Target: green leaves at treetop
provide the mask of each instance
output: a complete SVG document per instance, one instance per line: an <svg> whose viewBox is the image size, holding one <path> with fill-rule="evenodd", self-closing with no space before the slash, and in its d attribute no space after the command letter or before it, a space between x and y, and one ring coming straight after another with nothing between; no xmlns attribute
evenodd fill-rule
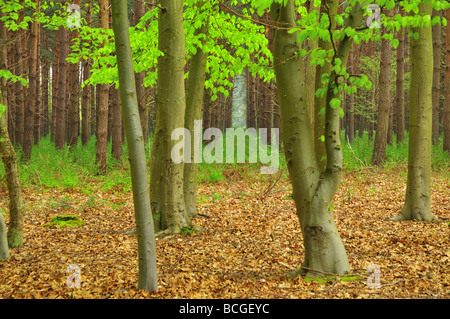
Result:
<svg viewBox="0 0 450 319"><path fill-rule="evenodd" d="M196 0L186 0L184 8L184 26L186 42L186 62L200 49L208 54L207 67L208 76L205 85L211 91L213 101L219 93L228 96L233 85L232 78L247 68L252 75L257 75L268 81L274 77L271 66L272 58L265 35L266 27L252 23L250 14L244 13L247 18L238 17L219 6L219 1L204 1L200 10ZM82 59L94 59L91 75L86 83L92 84L117 82L117 75L114 42L114 36L111 30L103 30L96 28L81 27L79 37L72 45L73 52L69 58L70 62L75 63ZM153 8L144 15L136 26L130 28L130 38L134 59L134 68L136 72L146 71L144 86L155 86L157 77L156 73L158 57L162 54L158 49L158 8ZM208 34L196 34L195 30L208 23ZM206 38L206 43L202 43Z"/></svg>

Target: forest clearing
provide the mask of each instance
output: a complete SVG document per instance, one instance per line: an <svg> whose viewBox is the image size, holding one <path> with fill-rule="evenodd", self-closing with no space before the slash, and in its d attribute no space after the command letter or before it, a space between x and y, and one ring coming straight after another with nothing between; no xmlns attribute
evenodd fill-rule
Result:
<svg viewBox="0 0 450 319"><path fill-rule="evenodd" d="M0 271L0 299L290 299L450 299L450 24L450 1L443 0L106 0L92 1L0 0ZM223 314L268 313L263 303L223 309ZM176 306L180 314L212 315L213 307Z"/></svg>

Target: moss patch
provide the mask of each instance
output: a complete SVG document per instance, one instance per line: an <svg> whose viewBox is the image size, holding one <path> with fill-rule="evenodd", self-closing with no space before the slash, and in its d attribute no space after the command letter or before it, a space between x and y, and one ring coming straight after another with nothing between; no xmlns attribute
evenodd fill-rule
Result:
<svg viewBox="0 0 450 319"><path fill-rule="evenodd" d="M336 277L334 276L327 276L313 277L309 277L307 276L302 279L306 282L316 282L321 283L325 285L333 283L336 279ZM355 275L350 275L346 276L339 276L338 279L344 282L347 282L355 280L362 280L363 278L359 276Z"/></svg>
<svg viewBox="0 0 450 319"><path fill-rule="evenodd" d="M59 216L54 216L51 220L51 222L44 225L44 227L54 226L59 225L61 229L62 228L67 227L78 227L83 225L84 221L79 218L78 216L74 215L57 215Z"/></svg>

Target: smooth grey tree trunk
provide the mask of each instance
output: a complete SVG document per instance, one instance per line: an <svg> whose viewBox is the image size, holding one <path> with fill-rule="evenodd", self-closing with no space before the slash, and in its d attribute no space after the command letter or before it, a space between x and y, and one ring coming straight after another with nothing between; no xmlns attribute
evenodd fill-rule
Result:
<svg viewBox="0 0 450 319"><path fill-rule="evenodd" d="M3 215L4 214L0 213L0 261L9 259L9 249L7 239L7 234L6 227Z"/></svg>
<svg viewBox="0 0 450 319"><path fill-rule="evenodd" d="M408 170L406 194L405 204L401 212L390 220L394 221L409 220L413 220L430 221L435 219L431 212L431 192L432 188L431 171L432 122L433 51L432 36L431 27L416 27L411 31L420 33L418 39L410 38L411 66L410 97L409 104L409 139ZM428 3L420 3L419 8L420 12L431 15L431 5Z"/></svg>
<svg viewBox="0 0 450 319"><path fill-rule="evenodd" d="M350 271L348 259L345 248L339 234L335 223L331 206L333 198L339 186L343 168L342 163L343 158L340 139L339 120L339 108L331 108L330 101L334 98L341 98L340 94L334 93L333 86L337 84L339 79L334 70L330 75L326 97L325 126L324 131L327 160L326 169L322 172L315 154L308 105L305 98L306 94L305 87L303 65L301 58L292 58L302 45L297 39L297 34L285 31L295 25L297 17L293 0L288 0L286 5L278 4L273 4L271 8L272 19L276 24L286 28L275 30L274 39L274 60L278 94L280 105L285 157L293 189L293 196L302 230L305 249L305 259L301 268L293 274L304 273L308 276L316 276L325 273L344 274ZM345 66L352 43L351 38L345 37L339 44L335 58L339 58ZM356 27L361 23L363 15L362 5L357 3L346 22L346 26Z"/></svg>
<svg viewBox="0 0 450 319"><path fill-rule="evenodd" d="M119 0L112 0L113 26L115 37L115 42L120 85L119 89L126 134L129 156L136 224L138 243L139 269L138 289L143 289L147 291L158 290L155 239L153 220L151 212L148 178L146 172L146 164L144 140L140 119L136 91L131 48L129 36L127 9L127 5L125 1Z"/></svg>

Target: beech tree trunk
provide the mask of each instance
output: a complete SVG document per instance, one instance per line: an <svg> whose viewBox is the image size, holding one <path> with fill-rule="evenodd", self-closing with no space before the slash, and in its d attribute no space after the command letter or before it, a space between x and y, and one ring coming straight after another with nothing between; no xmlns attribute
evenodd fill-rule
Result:
<svg viewBox="0 0 450 319"><path fill-rule="evenodd" d="M325 114L321 110L326 108L326 94L321 97L315 96L314 107L314 150L319 167L321 171L325 170L327 164L325 143L323 138L325 127ZM331 26L330 27L332 31L336 28L336 23L335 18L338 8L338 0L328 0L322 2L320 9L321 15L329 13ZM315 90L321 89L324 85L321 80L323 74L331 74L331 64L325 62L323 66L317 65L315 84ZM332 49L332 45L330 41L326 41L320 38L318 43L319 47L327 51Z"/></svg>
<svg viewBox="0 0 450 319"><path fill-rule="evenodd" d="M156 227L170 233L179 233L183 227L191 227L191 222L185 208L183 190L183 163L176 164L171 157L171 152L177 141L172 140L171 136L174 129L184 127L185 106L186 108L184 77L185 53L185 43L183 23L183 2L176 0L161 0L159 4L158 26L159 30L158 41L158 46L163 55L158 58L158 84L156 92L157 118L155 133L151 157L151 191L150 195L152 206L152 211L160 221Z"/></svg>
<svg viewBox="0 0 450 319"><path fill-rule="evenodd" d="M412 32L419 32L419 37L416 41L415 37L410 39L411 69L411 73L409 111L409 141L408 170L406 196L404 207L400 213L391 219L395 221L416 219L414 220L430 221L435 219L431 212L431 156L432 134L432 98L433 76L433 59L431 59L433 52L433 48L431 27L417 27L412 29ZM422 3L418 5L420 13L427 14L431 14L431 7L430 3Z"/></svg>
<svg viewBox="0 0 450 319"><path fill-rule="evenodd" d="M197 53L191 58L189 68L189 75L187 83L186 94L185 128L190 132L191 138L191 154L189 155L191 159L190 163L184 163L184 196L187 215L191 217L197 214L196 207L196 199L198 166L194 151L197 147L201 153L202 145L195 145L196 140L195 136L194 123L202 120L202 109L204 90L204 86L206 75L206 70L207 54L201 49L197 47ZM195 34L207 34L208 28L208 21L204 21L201 27L195 30ZM197 4L199 9L202 7L202 1ZM200 129L199 133L201 138L202 131Z"/></svg>
<svg viewBox="0 0 450 319"><path fill-rule="evenodd" d="M150 292L154 290L158 291L156 253L154 228L151 210L148 177L146 173L146 160L143 134L139 114L136 92L131 48L128 29L127 4L124 0L111 0L113 17L113 28L115 36L115 40L120 88L120 96L125 124L129 156L136 224L137 229L139 268L138 289L143 289Z"/></svg>
<svg viewBox="0 0 450 319"><path fill-rule="evenodd" d="M342 153L340 140L339 119L339 109L330 107L331 99L341 97L334 94L333 86L337 84L339 79L333 71L330 75L326 100L325 123L325 141L327 160L326 170L322 173L314 152L314 143L308 113L308 106L304 98L306 94L302 61L300 57L293 58L302 44L297 42L297 34L278 29L274 33L274 60L276 80L281 113L281 122L286 160L293 189L293 195L303 235L305 250L305 259L302 268L294 273L304 273L308 276L320 276L322 272L344 274L350 271L347 255L334 221L331 204L340 182L342 167ZM295 27L296 14L294 0L288 0L285 6L275 3L271 7L272 19L277 25L288 27ZM352 42L346 36L339 44L336 58L340 58L343 65L346 65ZM360 4L356 4L346 23L349 27L359 26L364 13Z"/></svg>
<svg viewBox="0 0 450 319"><path fill-rule="evenodd" d="M139 109L142 129L143 130L144 138L145 143L147 143L148 137L148 107L146 95L146 89L144 86L145 71L143 71L135 74L137 95ZM139 21L145 13L145 5L144 1L136 0L134 2L134 25L138 24Z"/></svg>
<svg viewBox="0 0 450 319"><path fill-rule="evenodd" d="M2 213L0 213L0 261L6 260L9 259L9 249L7 239L7 232L5 223L4 218Z"/></svg>

